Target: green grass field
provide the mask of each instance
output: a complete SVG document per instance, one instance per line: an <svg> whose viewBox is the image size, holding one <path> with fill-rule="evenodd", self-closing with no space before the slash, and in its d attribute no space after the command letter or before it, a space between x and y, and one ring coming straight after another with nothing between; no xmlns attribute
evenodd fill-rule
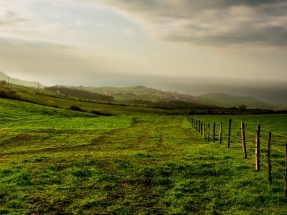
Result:
<svg viewBox="0 0 287 215"><path fill-rule="evenodd" d="M287 214L287 200L284 196L284 178L279 174L285 174L277 170L274 174L273 185L268 184L265 166L259 173L254 170L254 157L250 154L247 160L242 158L242 150L235 139L230 149L223 144L207 142L193 129L185 116L177 115L170 116L163 110L141 109L144 111L130 111L131 107L105 106L106 110L101 104L85 103L89 110L94 109L114 113L114 116L99 116L90 113L73 111L0 98L0 214L243 214ZM240 131L235 122L243 120L250 123L251 134L256 123L266 124L265 128L281 134L286 134L286 115L257 116L235 116L234 121L234 135L240 135ZM226 127L229 116L200 116L199 118L207 122L223 122ZM62 99L60 104L65 108L72 104L71 100ZM282 164L282 156L273 151L277 163ZM253 144L250 137L247 143Z"/></svg>

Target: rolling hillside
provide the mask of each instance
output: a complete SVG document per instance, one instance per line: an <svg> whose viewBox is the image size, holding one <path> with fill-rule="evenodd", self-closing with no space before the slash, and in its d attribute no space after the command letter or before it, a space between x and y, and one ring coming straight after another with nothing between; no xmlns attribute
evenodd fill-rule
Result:
<svg viewBox="0 0 287 215"><path fill-rule="evenodd" d="M144 113L142 108L138 114L128 107L120 107L127 112L121 114L114 108L109 108L113 116L103 116L51 107L8 99L0 98L0 186L0 214L149 214L153 215L164 214L219 214L274 214L282 215L286 214L287 207L284 195L284 167L273 170L273 185L269 184L266 179L266 165L262 167L262 171L255 172L252 154L254 148L248 148L248 159L243 159L241 148L237 146L242 141L232 142L230 149L216 141L212 143L204 140L191 125L185 116ZM261 122L261 126L272 125L272 131L285 134L286 115L240 116L235 117L238 121L245 120L251 123ZM284 149L284 145L272 143L280 149L273 152L276 163L284 165L284 154L279 152ZM222 121L225 129L230 116L213 116L212 122ZM59 99L59 106L77 102L73 100ZM200 116L207 123L211 116ZM89 104L96 108L100 108L98 104ZM227 135L223 135L225 144ZM252 142L247 142L250 147Z"/></svg>
<svg viewBox="0 0 287 215"><path fill-rule="evenodd" d="M200 106L209 107L215 106L220 107L228 108L237 107L242 104L246 105L248 109L285 109L279 106L275 106L261 101L255 98L247 97L243 97L224 94L218 93L211 93L202 95L197 97L192 95L178 93L178 92L165 91L146 87L142 86L126 87L99 87L91 86L87 87L81 86L80 87L74 86L68 86L60 85L60 87L64 87L67 91L68 89L72 90L77 91L77 90L83 94L84 92L96 94L101 97L106 99L99 99L107 101L106 97L107 98L114 98L108 101L115 101L131 105L143 105L157 107L167 106L166 103L180 103L187 107L194 107L196 108ZM38 84L42 88L47 88L41 84L37 82L31 82L18 79L10 77L2 72L0 72L0 80L8 81L13 84L25 86L38 88ZM178 104L176 105L168 105L172 108L177 108ZM68 95L75 96L68 93L64 93ZM192 106L186 105L184 104L192 104ZM76 97L82 98L80 95Z"/></svg>
<svg viewBox="0 0 287 215"><path fill-rule="evenodd" d="M255 108L264 109L274 109L274 107L273 106L253 98L246 97L242 97L224 94L215 93L212 93L203 95L197 97L197 102L201 102L199 103L214 105L229 108L234 107L238 107L239 105L244 104L246 105L248 109L257 109Z"/></svg>
<svg viewBox="0 0 287 215"><path fill-rule="evenodd" d="M20 85L29 87L33 87L38 88L38 84L40 88L42 88L45 86L43 85L38 82L33 82L22 80L16 78L12 78L4 73L0 71L0 81L4 81L3 80L8 82L8 78L9 79L9 83L16 84L16 85Z"/></svg>

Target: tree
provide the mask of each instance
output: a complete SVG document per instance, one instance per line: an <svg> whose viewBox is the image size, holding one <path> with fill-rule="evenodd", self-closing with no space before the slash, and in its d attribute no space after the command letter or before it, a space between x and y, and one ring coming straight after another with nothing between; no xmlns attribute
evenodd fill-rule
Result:
<svg viewBox="0 0 287 215"><path fill-rule="evenodd" d="M1 80L3 81L0 81L0 86L3 87L7 86L7 82L5 80Z"/></svg>
<svg viewBox="0 0 287 215"><path fill-rule="evenodd" d="M245 112L247 107L245 104L242 104L238 106L239 110L240 113Z"/></svg>

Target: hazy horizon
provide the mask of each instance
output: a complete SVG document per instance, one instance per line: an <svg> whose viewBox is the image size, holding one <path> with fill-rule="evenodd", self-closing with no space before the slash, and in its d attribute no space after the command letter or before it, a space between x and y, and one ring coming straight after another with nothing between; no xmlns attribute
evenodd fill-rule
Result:
<svg viewBox="0 0 287 215"><path fill-rule="evenodd" d="M284 81L269 81L247 80L240 80L208 78L199 78L187 79L183 80L174 78L174 79L158 77L153 79L146 77L141 77L140 80L142 81L138 81L138 77L131 77L125 82L117 82L117 77L114 77L114 82L112 78L107 84L103 84L103 81L99 81L98 84L91 82L95 84L84 84L79 81L75 83L70 83L68 80L67 83L62 83L58 82L47 85L41 82L40 83L46 86L64 85L69 86L83 86L87 87L91 86L96 87L127 87L142 86L159 90L167 91L176 92L183 94L187 94L195 96L200 96L206 94L215 93L219 93L237 96L247 97L251 97L270 104L276 104L287 105L287 83ZM8 77L19 79L19 77L11 76L11 74L5 73ZM27 81L33 81L38 82L38 80L32 79L21 79Z"/></svg>

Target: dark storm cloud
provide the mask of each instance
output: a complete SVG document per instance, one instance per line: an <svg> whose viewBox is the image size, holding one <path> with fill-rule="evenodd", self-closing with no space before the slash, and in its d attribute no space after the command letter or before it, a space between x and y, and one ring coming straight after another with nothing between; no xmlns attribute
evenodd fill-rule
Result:
<svg viewBox="0 0 287 215"><path fill-rule="evenodd" d="M287 46L287 4L286 0L238 0L234 1L230 0L214 0L210 1L194 0L143 0L110 0L111 5L122 10L129 15L142 22L152 35L163 40L201 45L214 46L245 44L253 44L269 46Z"/></svg>

